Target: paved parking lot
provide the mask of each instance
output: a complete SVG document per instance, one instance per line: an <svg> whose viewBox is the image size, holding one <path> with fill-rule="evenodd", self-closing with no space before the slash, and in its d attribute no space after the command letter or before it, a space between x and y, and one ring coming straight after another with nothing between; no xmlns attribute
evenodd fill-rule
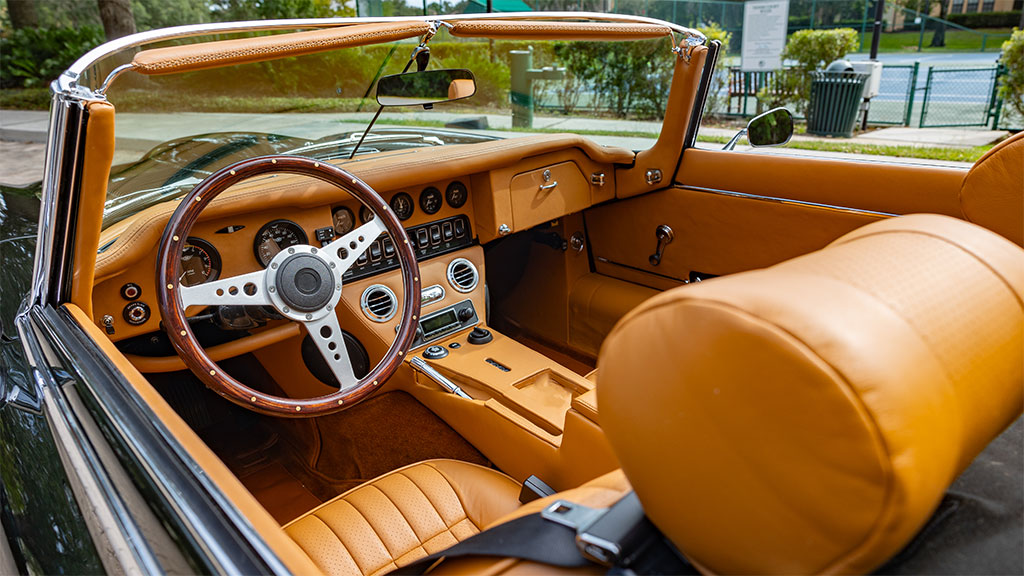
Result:
<svg viewBox="0 0 1024 576"><path fill-rule="evenodd" d="M45 144L39 143L32 143L0 141L0 184L19 187L27 185L42 179L45 153Z"/></svg>

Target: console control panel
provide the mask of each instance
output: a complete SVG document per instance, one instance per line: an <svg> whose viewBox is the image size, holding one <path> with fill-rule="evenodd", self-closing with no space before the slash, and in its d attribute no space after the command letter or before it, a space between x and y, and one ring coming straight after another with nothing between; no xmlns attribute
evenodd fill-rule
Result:
<svg viewBox="0 0 1024 576"><path fill-rule="evenodd" d="M415 337L410 349L415 349L464 329L472 327L480 322L471 300L467 299L453 305L431 313L421 318L418 323Z"/></svg>
<svg viewBox="0 0 1024 576"><path fill-rule="evenodd" d="M473 244L473 238L468 217L463 214L417 226L405 228L418 262L466 247ZM393 241L388 233L382 233L343 275L343 281L351 281L386 271L398 268L399 262Z"/></svg>

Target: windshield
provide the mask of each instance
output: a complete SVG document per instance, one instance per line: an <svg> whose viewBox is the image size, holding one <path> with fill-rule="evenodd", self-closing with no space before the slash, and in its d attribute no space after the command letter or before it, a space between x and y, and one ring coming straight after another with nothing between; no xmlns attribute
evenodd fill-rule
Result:
<svg viewBox="0 0 1024 576"><path fill-rule="evenodd" d="M584 135L600 144L639 150L653 146L661 127L674 60L669 39L620 42L517 41L452 38L443 27L428 43L430 56L425 69L468 69L475 78L476 90L471 97L430 106L386 107L369 133L366 128L378 110L375 88L379 78L404 71L420 39L349 48L318 54L176 74L145 76L132 72L119 76L106 94L117 110L116 149L103 221L104 229L153 204L181 197L214 171L242 159L270 154L294 154L325 160L347 159L364 137L356 155L373 154L404 148L466 144L545 133L570 132ZM409 68L414 71L427 60L422 56Z"/></svg>

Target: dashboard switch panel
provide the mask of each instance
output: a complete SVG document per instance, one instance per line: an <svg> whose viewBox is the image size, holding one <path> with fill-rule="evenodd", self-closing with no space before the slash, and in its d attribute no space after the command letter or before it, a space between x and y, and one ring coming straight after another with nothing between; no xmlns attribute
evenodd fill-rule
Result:
<svg viewBox="0 0 1024 576"><path fill-rule="evenodd" d="M406 231L418 262L470 246L474 242L468 217L463 214L453 217L407 228ZM343 281L348 282L390 270L398 268L399 262L392 240L388 234L384 232L356 261L353 266L343 274Z"/></svg>

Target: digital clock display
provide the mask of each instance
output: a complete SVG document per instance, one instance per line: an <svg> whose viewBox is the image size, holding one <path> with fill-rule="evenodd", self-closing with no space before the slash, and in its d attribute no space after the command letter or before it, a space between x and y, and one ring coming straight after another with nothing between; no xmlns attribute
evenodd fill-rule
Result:
<svg viewBox="0 0 1024 576"><path fill-rule="evenodd" d="M450 309L442 313L422 320L420 324L422 330L425 338L429 338L429 336L437 332L458 324L457 316L455 311Z"/></svg>

